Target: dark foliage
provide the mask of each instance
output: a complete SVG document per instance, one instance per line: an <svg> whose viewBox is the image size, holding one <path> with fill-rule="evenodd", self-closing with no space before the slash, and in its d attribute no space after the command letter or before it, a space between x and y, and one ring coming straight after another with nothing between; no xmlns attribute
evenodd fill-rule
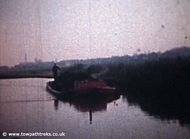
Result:
<svg viewBox="0 0 190 139"><path fill-rule="evenodd" d="M151 115L158 117L162 119L174 120L178 120L182 125L190 122L190 62L190 57L181 58L183 57L179 57L175 58L162 58L157 61L151 61L141 64L134 65L130 64L130 65L126 64L110 65L110 69L106 76L112 76L112 82L117 85L126 90L125 95L129 103L138 105L145 111Z"/></svg>

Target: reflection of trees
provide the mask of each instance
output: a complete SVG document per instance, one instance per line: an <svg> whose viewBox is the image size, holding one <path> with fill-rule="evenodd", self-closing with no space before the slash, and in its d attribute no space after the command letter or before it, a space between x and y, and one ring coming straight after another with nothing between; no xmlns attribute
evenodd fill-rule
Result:
<svg viewBox="0 0 190 139"><path fill-rule="evenodd" d="M127 99L129 103L139 105L143 111L145 111L150 115L152 115L159 118L163 120L177 120L179 121L181 125L188 124L190 123L190 100L189 102L190 96L189 91L181 85L178 85L171 87L168 88L167 84L164 85L164 82L163 84L156 87L153 85L141 87L129 88L128 89L127 93L125 94Z"/></svg>

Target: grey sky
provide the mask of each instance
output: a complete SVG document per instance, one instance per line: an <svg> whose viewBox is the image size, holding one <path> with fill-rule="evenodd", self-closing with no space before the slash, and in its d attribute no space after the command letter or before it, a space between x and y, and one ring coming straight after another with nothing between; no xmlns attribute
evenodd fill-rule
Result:
<svg viewBox="0 0 190 139"><path fill-rule="evenodd" d="M141 52L164 51L175 47L186 46L190 46L190 0L106 0L26 0L0 0L0 65L13 65L23 61L25 53L27 54L28 61L32 61L36 58L46 61L58 59L58 60L71 59L82 59L100 57L106 57L116 55L131 55L137 52L137 49L141 49Z"/></svg>

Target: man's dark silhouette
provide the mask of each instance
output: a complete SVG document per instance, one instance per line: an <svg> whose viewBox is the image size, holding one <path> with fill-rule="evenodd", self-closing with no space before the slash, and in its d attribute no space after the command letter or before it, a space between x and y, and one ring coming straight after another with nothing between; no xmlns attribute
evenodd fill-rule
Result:
<svg viewBox="0 0 190 139"><path fill-rule="evenodd" d="M56 80L58 74L58 70L60 70L60 69L56 64L55 62L54 65L52 69L54 79Z"/></svg>

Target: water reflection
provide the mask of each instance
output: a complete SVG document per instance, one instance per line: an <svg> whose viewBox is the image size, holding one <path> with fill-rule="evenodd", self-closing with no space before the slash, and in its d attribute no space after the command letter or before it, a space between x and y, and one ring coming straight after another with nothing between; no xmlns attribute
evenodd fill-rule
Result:
<svg viewBox="0 0 190 139"><path fill-rule="evenodd" d="M120 95L110 95L106 96L94 94L92 95L85 95L73 97L71 96L64 96L57 95L53 93L51 93L55 98L54 103L54 107L56 111L59 109L59 102L65 103L69 103L71 107L72 105L77 111L82 112L89 112L89 123L92 124L92 121L93 113L100 111L106 111L107 109L107 104L112 102L115 101L120 98ZM113 103L116 105L118 104Z"/></svg>
<svg viewBox="0 0 190 139"><path fill-rule="evenodd" d="M178 96L177 99L175 95L171 96L157 94L152 94L149 92L145 92L147 93L137 90L133 91L129 90L124 93L122 93L123 102L127 103L130 107L130 105L135 105L137 106L147 114L157 119L164 121L176 123L177 121L182 127L184 126L189 127L190 123L190 113L189 102L185 101L187 99L182 99ZM76 109L77 111L82 112L89 112L89 117L90 125L92 122L92 116L94 112L101 111L106 111L107 109L107 104L111 102L114 102L113 104L116 105L115 100L119 99L121 95L107 96L97 96L99 95L83 96L73 97L71 96L67 97L54 94L55 93L49 93L55 97L54 104L55 111L59 109L59 104L60 100L63 103L68 103Z"/></svg>
<svg viewBox="0 0 190 139"><path fill-rule="evenodd" d="M179 122L180 125L183 126L189 127L190 123L190 102L186 99L182 99L173 95L174 96L161 95L155 94L155 93L151 95L150 93L138 92L129 92L125 94L124 95L124 96L126 100L129 105L135 105L139 107L150 116L154 116L154 117L163 121L174 122Z"/></svg>
<svg viewBox="0 0 190 139"><path fill-rule="evenodd" d="M152 117L157 115L150 116L146 113L150 113L151 109L143 108L144 104L157 109L153 101L143 98L143 95L131 94L130 89L127 93L120 96L108 97L97 97L99 96L83 99L85 98L66 98L54 96L45 90L46 84L49 80L47 79L17 79L15 80L0 80L0 132L51 132L49 133L58 132L65 132L68 139L77 138L81 139L86 138L101 138L99 139L108 138L135 138L133 139L144 138L148 139L167 138L177 139L179 138L190 139L190 131L186 124L184 128L177 122L175 123L171 122L169 123ZM23 139L27 139L29 137L20 137ZM56 137L53 139L58 139L63 137ZM28 87L19 87L25 85ZM7 84L15 84L10 86ZM134 106L135 103L138 106ZM3 138L0 134L0 138ZM159 97L160 102L162 101ZM145 103L150 103L149 105Z"/></svg>
<svg viewBox="0 0 190 139"><path fill-rule="evenodd" d="M58 110L59 102L58 98L57 100L56 98L54 101L54 106L55 110Z"/></svg>

